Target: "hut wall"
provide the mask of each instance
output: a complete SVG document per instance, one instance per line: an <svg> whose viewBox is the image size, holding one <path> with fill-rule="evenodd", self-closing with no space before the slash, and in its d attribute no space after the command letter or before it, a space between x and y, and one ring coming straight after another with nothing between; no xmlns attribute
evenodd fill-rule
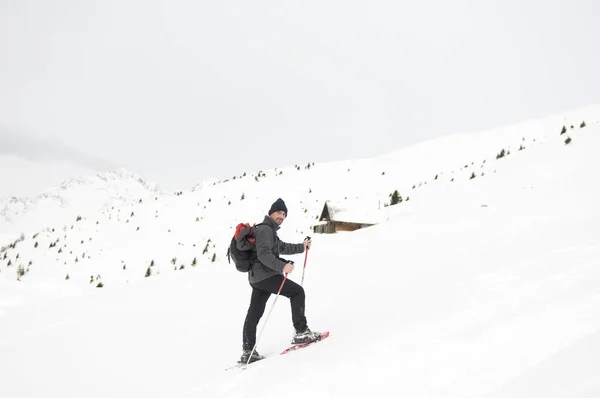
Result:
<svg viewBox="0 0 600 398"><path fill-rule="evenodd" d="M352 223L336 223L335 226L335 231L353 231L361 228L362 227L358 224Z"/></svg>

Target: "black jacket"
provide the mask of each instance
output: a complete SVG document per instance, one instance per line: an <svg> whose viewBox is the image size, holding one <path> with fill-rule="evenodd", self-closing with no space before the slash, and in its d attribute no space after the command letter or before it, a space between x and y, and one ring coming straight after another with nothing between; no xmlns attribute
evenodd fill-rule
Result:
<svg viewBox="0 0 600 398"><path fill-rule="evenodd" d="M275 275L283 274L283 268L288 263L279 257L280 254L297 254L305 252L303 243L295 244L282 242L277 235L277 230L281 227L270 217L266 215L264 221L257 226L255 233L258 261L254 263L252 269L249 273L249 283L255 283L261 281Z"/></svg>

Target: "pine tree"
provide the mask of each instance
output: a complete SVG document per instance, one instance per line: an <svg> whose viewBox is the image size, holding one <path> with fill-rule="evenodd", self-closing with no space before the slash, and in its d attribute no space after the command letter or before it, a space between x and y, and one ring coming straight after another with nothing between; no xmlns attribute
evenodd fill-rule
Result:
<svg viewBox="0 0 600 398"><path fill-rule="evenodd" d="M390 200L390 205L395 205L402 202L402 198L397 190L393 190L395 191L393 193L389 195L391 199Z"/></svg>

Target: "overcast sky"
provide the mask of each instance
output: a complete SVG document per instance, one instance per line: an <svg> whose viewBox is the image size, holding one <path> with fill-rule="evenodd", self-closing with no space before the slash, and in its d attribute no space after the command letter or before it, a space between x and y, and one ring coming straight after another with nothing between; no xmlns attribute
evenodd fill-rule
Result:
<svg viewBox="0 0 600 398"><path fill-rule="evenodd" d="M210 176L227 177L263 168L371 156L391 151L406 145L442 135L496 127L600 102L600 2L592 0L412 1L257 1L0 0L0 134L22 137L26 135L62 143L93 157L117 164L169 188L186 188Z"/></svg>

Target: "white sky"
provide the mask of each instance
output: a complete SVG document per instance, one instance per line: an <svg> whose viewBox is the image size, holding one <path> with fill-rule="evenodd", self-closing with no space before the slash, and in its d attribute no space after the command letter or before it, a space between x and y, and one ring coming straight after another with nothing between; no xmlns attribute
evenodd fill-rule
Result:
<svg viewBox="0 0 600 398"><path fill-rule="evenodd" d="M380 1L224 2L180 1L27 1L3 0L0 5L0 134L19 141L24 134L61 142L90 156L121 165L168 188L188 187L209 176L225 177L278 165L374 156L422 140L450 133L495 127L600 102L600 54L595 50L600 32L600 4L594 1L431 1L409 2Z"/></svg>

